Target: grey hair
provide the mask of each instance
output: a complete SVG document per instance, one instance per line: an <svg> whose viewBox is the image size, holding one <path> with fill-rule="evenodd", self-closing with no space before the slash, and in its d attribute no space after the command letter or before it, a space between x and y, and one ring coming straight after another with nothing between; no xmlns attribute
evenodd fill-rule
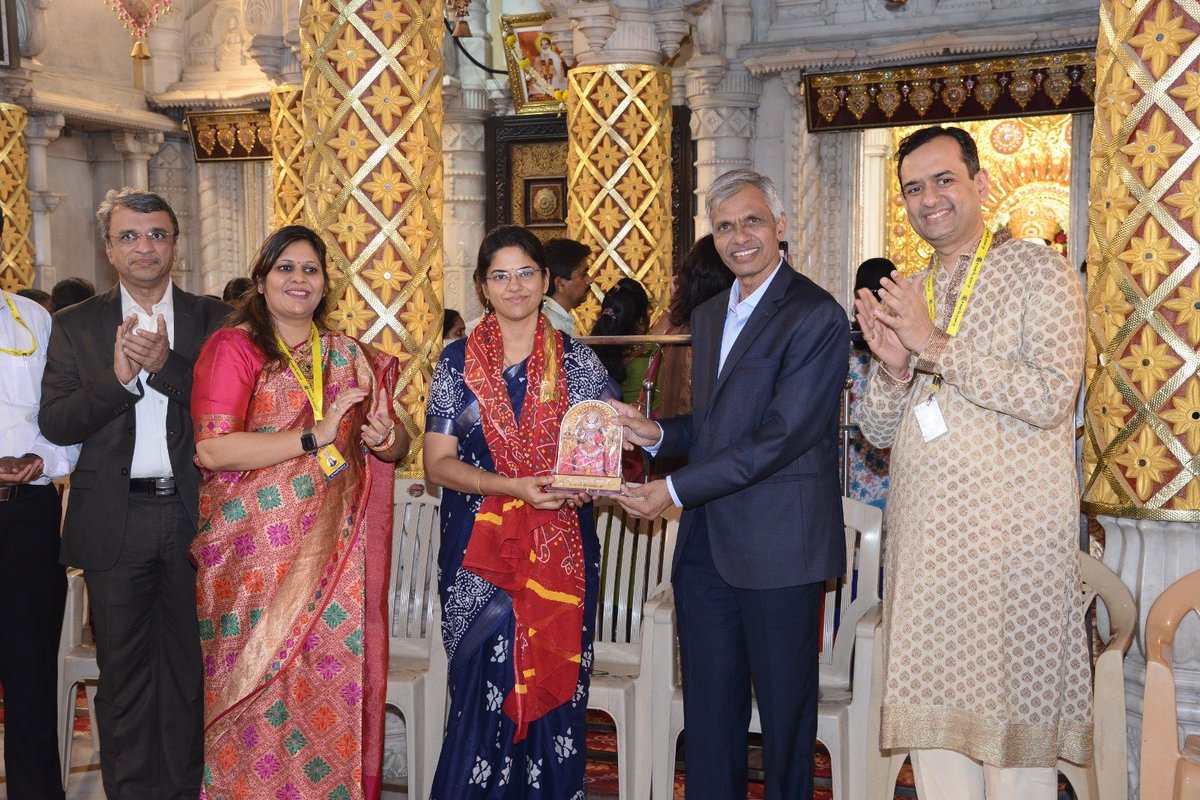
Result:
<svg viewBox="0 0 1200 800"><path fill-rule="evenodd" d="M747 188L755 188L762 192L775 222L784 214L783 204L778 192L771 179L753 170L747 169L736 169L722 174L711 183L706 194L705 204L706 212L710 219L718 207L733 196Z"/></svg>
<svg viewBox="0 0 1200 800"><path fill-rule="evenodd" d="M115 207L122 207L140 213L166 212L170 218L175 236L179 235L179 225L175 212L167 201L157 194L129 187L125 187L120 190L109 190L97 209L96 216L102 238L107 238L111 216Z"/></svg>

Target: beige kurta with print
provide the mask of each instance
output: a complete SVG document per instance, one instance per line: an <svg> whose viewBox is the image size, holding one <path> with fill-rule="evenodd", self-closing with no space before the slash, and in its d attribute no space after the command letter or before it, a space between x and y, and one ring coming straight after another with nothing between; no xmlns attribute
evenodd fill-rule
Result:
<svg viewBox="0 0 1200 800"><path fill-rule="evenodd" d="M907 384L890 378L874 361L857 418L866 437L877 447L891 446L883 609L885 679L881 741L883 748L948 748L997 767L1052 767L1059 757L1082 764L1091 756L1090 671L1084 629L1078 560L1079 502L1074 449L1074 403L1083 365L1086 326L1079 280L1062 257L1047 247L1013 239L1003 232L995 237L956 337L943 333L969 268L970 254L935 274L936 332L913 365L919 369ZM935 397L950 431L928 443L924 440L912 407L929 396L934 370L945 378Z"/></svg>

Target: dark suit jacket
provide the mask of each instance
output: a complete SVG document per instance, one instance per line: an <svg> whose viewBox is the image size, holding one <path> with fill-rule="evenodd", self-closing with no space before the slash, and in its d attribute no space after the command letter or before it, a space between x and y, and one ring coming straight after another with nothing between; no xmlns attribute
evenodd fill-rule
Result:
<svg viewBox="0 0 1200 800"><path fill-rule="evenodd" d="M848 372L849 326L846 314L830 294L785 264L777 273L736 340L720 375L716 375L729 296L724 292L701 305L692 313L692 414L662 421L664 435L659 457L688 456L688 465L672 474L672 484L684 508L675 558L677 564L699 507L703 506L714 564L725 581L739 588L772 589L825 580L845 572L845 548L837 449L839 399Z"/></svg>
<svg viewBox="0 0 1200 800"><path fill-rule="evenodd" d="M43 379L39 425L46 438L57 444L83 444L79 462L72 476L60 558L61 563L89 570L106 570L115 564L125 536L129 490L128 482L136 432L135 404L145 395L140 380L137 394L131 394L118 380L112 368L115 332L122 319L120 286L55 314ZM204 341L220 324L230 307L209 298L194 296L173 285L174 345L162 370L149 377L148 384L168 398L167 428L168 450L180 498L195 525L198 506L199 472L193 461L194 441L190 410L193 364Z"/></svg>

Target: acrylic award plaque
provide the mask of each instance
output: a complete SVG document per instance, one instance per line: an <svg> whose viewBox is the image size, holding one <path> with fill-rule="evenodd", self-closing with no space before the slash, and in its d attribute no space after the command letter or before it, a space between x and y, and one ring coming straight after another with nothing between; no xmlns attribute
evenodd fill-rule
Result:
<svg viewBox="0 0 1200 800"><path fill-rule="evenodd" d="M622 427L617 421L617 411L600 400L587 400L573 405L564 415L560 431L558 451L551 490L578 492L593 494L620 494L622 482Z"/></svg>

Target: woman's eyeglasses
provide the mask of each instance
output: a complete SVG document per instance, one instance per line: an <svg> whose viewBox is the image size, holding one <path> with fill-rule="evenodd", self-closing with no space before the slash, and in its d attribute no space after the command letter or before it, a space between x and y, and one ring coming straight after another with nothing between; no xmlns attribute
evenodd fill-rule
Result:
<svg viewBox="0 0 1200 800"><path fill-rule="evenodd" d="M501 270L487 274L486 279L496 285L500 286L507 285L514 276L521 284L528 284L535 280L543 270L543 268L535 267L523 267L511 272Z"/></svg>

